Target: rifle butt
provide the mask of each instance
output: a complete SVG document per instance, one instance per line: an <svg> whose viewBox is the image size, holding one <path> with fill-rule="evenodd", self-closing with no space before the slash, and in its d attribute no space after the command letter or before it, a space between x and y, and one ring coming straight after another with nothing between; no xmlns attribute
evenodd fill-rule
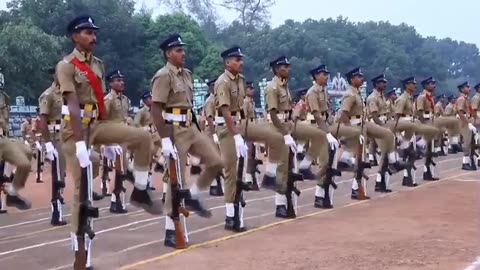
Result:
<svg viewBox="0 0 480 270"><path fill-rule="evenodd" d="M184 207L182 206L181 205L178 209L179 213L185 216L185 217L189 217L190 212Z"/></svg>
<svg viewBox="0 0 480 270"><path fill-rule="evenodd" d="M188 248L188 244L186 241L186 240L182 225L179 219L173 221L174 223L175 229L176 247L176 249L184 249Z"/></svg>
<svg viewBox="0 0 480 270"><path fill-rule="evenodd" d="M75 253L74 270L85 270L87 269L86 265L87 261L87 255L85 249L85 238L86 237L77 235L77 244L78 250L75 251Z"/></svg>

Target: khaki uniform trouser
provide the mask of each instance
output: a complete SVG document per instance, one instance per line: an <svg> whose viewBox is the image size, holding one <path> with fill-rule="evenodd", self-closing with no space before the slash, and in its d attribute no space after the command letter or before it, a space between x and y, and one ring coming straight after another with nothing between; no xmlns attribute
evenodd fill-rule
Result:
<svg viewBox="0 0 480 270"><path fill-rule="evenodd" d="M283 123L295 139L301 141L309 141L310 143L308 150L306 154L313 160L319 160L319 166L320 170L318 174L320 177L316 184L323 185L324 179L328 164L328 141L326 137L326 133L318 128L317 126L311 124L299 123L295 124L292 122ZM281 194L285 194L287 189L288 176L289 154L290 149L284 142L282 137L282 147L281 160L279 163L277 171L277 192ZM270 125L274 128L273 124Z"/></svg>
<svg viewBox="0 0 480 270"><path fill-rule="evenodd" d="M151 134L152 139L151 146L151 156L153 157L157 156L159 151L161 148L161 139L158 133L156 132Z"/></svg>
<svg viewBox="0 0 480 270"><path fill-rule="evenodd" d="M380 169L383 165L383 162L387 154L395 151L395 140L393 132L389 129L385 127L380 126L374 123L369 121L365 121L364 124L362 133L365 139L371 138L375 140L381 152L381 157L379 161L378 160ZM356 154L358 153L359 141L358 139L354 140L346 141L346 149ZM348 127L355 128L359 133L362 129L360 125L348 125ZM363 150L363 154L365 154L365 150ZM364 156L363 161L366 160Z"/></svg>
<svg viewBox="0 0 480 270"><path fill-rule="evenodd" d="M404 132L404 136L403 136L406 140L410 141L413 135L413 134L423 136L426 141L432 141L435 137L439 136L440 132L436 127L427 124L423 124L418 121L417 122L405 121L399 120L397 124L395 120L389 122L385 125L392 130L395 128L394 132ZM395 127L396 124L396 129Z"/></svg>
<svg viewBox="0 0 480 270"><path fill-rule="evenodd" d="M16 166L16 171L14 175L13 183L13 187L17 190L23 189L28 178L31 168L31 160L33 155L32 151L29 146L25 145L22 141L18 140L11 140L7 138L0 138L0 148L1 160L9 163Z"/></svg>
<svg viewBox="0 0 480 270"><path fill-rule="evenodd" d="M215 177L222 168L223 167L223 163L218 151L212 140L206 135L200 132L194 124L188 127L174 126L174 144L177 149L178 156L177 162L180 162L181 174L183 176L185 175L187 159L187 154L189 153L200 159L201 164L206 165L197 179L196 183L200 190L206 190L211 184ZM171 193L169 189L166 193L166 198L164 207L169 214L171 211ZM183 188L186 188L185 178L182 178L182 184Z"/></svg>
<svg viewBox="0 0 480 270"><path fill-rule="evenodd" d="M455 117L451 116L447 117L443 116L438 117L434 118L433 123L433 124L436 128L440 130L445 129L448 131L448 135L451 136L455 136L459 134L460 134L460 126L459 121L460 120ZM431 120L427 121L427 122L431 123L432 121Z"/></svg>
<svg viewBox="0 0 480 270"><path fill-rule="evenodd" d="M91 123L89 141L90 145L103 145L116 144L125 145L130 148L135 150L135 169L146 172L149 168L151 136L146 132L140 129L136 128L120 123L102 122ZM67 164L67 170L71 175L75 185L72 212L72 227L75 232L78 224L78 218L80 194L81 169L76 154L75 140L68 122L62 135L63 147ZM91 158L93 164L97 163L100 164L100 156L92 150ZM84 124L84 130L86 133L86 127Z"/></svg>
<svg viewBox="0 0 480 270"><path fill-rule="evenodd" d="M235 196L237 184L237 170L238 158L236 152L235 140L226 126L217 126L216 130L219 138L221 155L225 165L224 169L225 179L224 195L226 203L233 203ZM248 123L248 127L246 127L246 121L242 121L240 130L246 141L257 142L263 142L268 143L270 150L268 158L270 163L277 163L281 162L283 156L285 145L282 134L275 129L268 125L262 125L250 122Z"/></svg>

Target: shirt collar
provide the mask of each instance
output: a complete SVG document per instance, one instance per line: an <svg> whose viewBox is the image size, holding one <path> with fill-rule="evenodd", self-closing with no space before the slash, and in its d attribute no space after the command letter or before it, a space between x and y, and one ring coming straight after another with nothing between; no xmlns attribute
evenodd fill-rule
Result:
<svg viewBox="0 0 480 270"><path fill-rule="evenodd" d="M225 71L224 71L227 76L232 80L236 80L238 79L240 75L239 74L235 75L234 75L229 71L225 69Z"/></svg>
<svg viewBox="0 0 480 270"><path fill-rule="evenodd" d="M274 80L278 85L282 86L286 86L288 82L288 80L286 79L281 79L280 77L276 76L275 75Z"/></svg>
<svg viewBox="0 0 480 270"><path fill-rule="evenodd" d="M433 95L428 91L424 89L423 93L430 97L431 96Z"/></svg>
<svg viewBox="0 0 480 270"><path fill-rule="evenodd" d="M315 87L321 90L324 90L326 86L319 85L317 82L314 82Z"/></svg>
<svg viewBox="0 0 480 270"><path fill-rule="evenodd" d="M183 72L183 68L180 68L175 66L169 62L167 62L166 67L170 69L173 73L174 72L175 75L179 75L178 74Z"/></svg>
<svg viewBox="0 0 480 270"><path fill-rule="evenodd" d="M93 57L91 53L86 53L82 52L76 48L75 48L73 52L74 55L79 61L84 62L88 62L90 63Z"/></svg>
<svg viewBox="0 0 480 270"><path fill-rule="evenodd" d="M374 92L379 95L379 96L384 97L384 92L383 91L379 91L376 89L374 89Z"/></svg>
<svg viewBox="0 0 480 270"><path fill-rule="evenodd" d="M403 94L408 98L411 99L413 97L412 94L411 94L407 91L405 90Z"/></svg>

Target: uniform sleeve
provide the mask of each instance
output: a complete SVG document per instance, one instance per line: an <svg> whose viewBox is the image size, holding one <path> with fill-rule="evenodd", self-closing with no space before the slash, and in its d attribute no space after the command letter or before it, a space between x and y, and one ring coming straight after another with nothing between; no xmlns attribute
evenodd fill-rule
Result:
<svg viewBox="0 0 480 270"><path fill-rule="evenodd" d="M104 99L105 108L107 115L111 115L110 114L112 110L112 106L113 102L111 101L114 100L110 98L110 95L107 95Z"/></svg>
<svg viewBox="0 0 480 270"><path fill-rule="evenodd" d="M441 107L439 105L435 105L434 109L434 113L437 114L441 114Z"/></svg>
<svg viewBox="0 0 480 270"><path fill-rule="evenodd" d="M245 98L243 101L242 108L243 111L245 116L247 117L249 113L250 109L250 102L246 102Z"/></svg>
<svg viewBox="0 0 480 270"><path fill-rule="evenodd" d="M275 109L276 110L278 110L278 97L276 89L267 86L266 93L267 111L268 112Z"/></svg>
<svg viewBox="0 0 480 270"><path fill-rule="evenodd" d="M215 106L214 101L211 97L206 104L205 107L205 111L206 115L204 115L208 118L209 117L215 117Z"/></svg>
<svg viewBox="0 0 480 270"><path fill-rule="evenodd" d="M52 100L51 99L52 95L44 94L40 96L39 101L39 114L44 115L49 115L51 111L50 108L52 104Z"/></svg>
<svg viewBox="0 0 480 270"><path fill-rule="evenodd" d="M222 106L230 106L231 96L230 90L228 86L228 82L225 82L225 80L219 80L215 85L214 91L216 100L216 106L219 110Z"/></svg>
<svg viewBox="0 0 480 270"><path fill-rule="evenodd" d="M399 98L395 103L393 106L393 110L395 114L404 114L404 110L405 106L407 100L403 98Z"/></svg>
<svg viewBox="0 0 480 270"><path fill-rule="evenodd" d="M346 95L345 95L342 101L341 106L341 110L345 112L350 112L352 108L356 101L356 97L354 95L348 94Z"/></svg>
<svg viewBox="0 0 480 270"><path fill-rule="evenodd" d="M170 77L168 73L164 72L160 72L153 80L152 87L152 101L166 104L168 101L169 96L171 88L170 85Z"/></svg>
<svg viewBox="0 0 480 270"><path fill-rule="evenodd" d="M370 113L378 113L379 111L379 107L375 98L371 98L367 99L367 108Z"/></svg>
<svg viewBox="0 0 480 270"><path fill-rule="evenodd" d="M467 112L466 107L466 99L464 98L459 98L456 103L456 108L458 112L460 111Z"/></svg>
<svg viewBox="0 0 480 270"><path fill-rule="evenodd" d="M65 61L61 61L57 66L56 71L58 82L60 86L60 90L63 96L66 92L67 93L75 92L75 70L74 65Z"/></svg>
<svg viewBox="0 0 480 270"><path fill-rule="evenodd" d="M416 102L416 107L417 111L421 111L423 110L424 112L425 108L425 98L427 98L423 95L419 96L418 95Z"/></svg>
<svg viewBox="0 0 480 270"><path fill-rule="evenodd" d="M307 103L312 113L314 113L320 111L320 106L317 98L317 94L316 92L312 92L308 94L307 95L306 97Z"/></svg>

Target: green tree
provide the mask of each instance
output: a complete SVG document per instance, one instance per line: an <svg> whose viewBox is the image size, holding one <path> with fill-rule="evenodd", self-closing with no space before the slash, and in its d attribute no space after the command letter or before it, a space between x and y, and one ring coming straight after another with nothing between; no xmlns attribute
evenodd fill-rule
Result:
<svg viewBox="0 0 480 270"><path fill-rule="evenodd" d="M26 100L31 102L37 99L40 94L46 89L51 82L50 76L46 74L46 69L55 65L61 51L61 38L46 34L42 30L35 26L28 24L21 24L17 25L7 24L0 32L0 61L0 65L3 69L6 83L5 87L7 91L14 96L19 95L25 96Z"/></svg>

